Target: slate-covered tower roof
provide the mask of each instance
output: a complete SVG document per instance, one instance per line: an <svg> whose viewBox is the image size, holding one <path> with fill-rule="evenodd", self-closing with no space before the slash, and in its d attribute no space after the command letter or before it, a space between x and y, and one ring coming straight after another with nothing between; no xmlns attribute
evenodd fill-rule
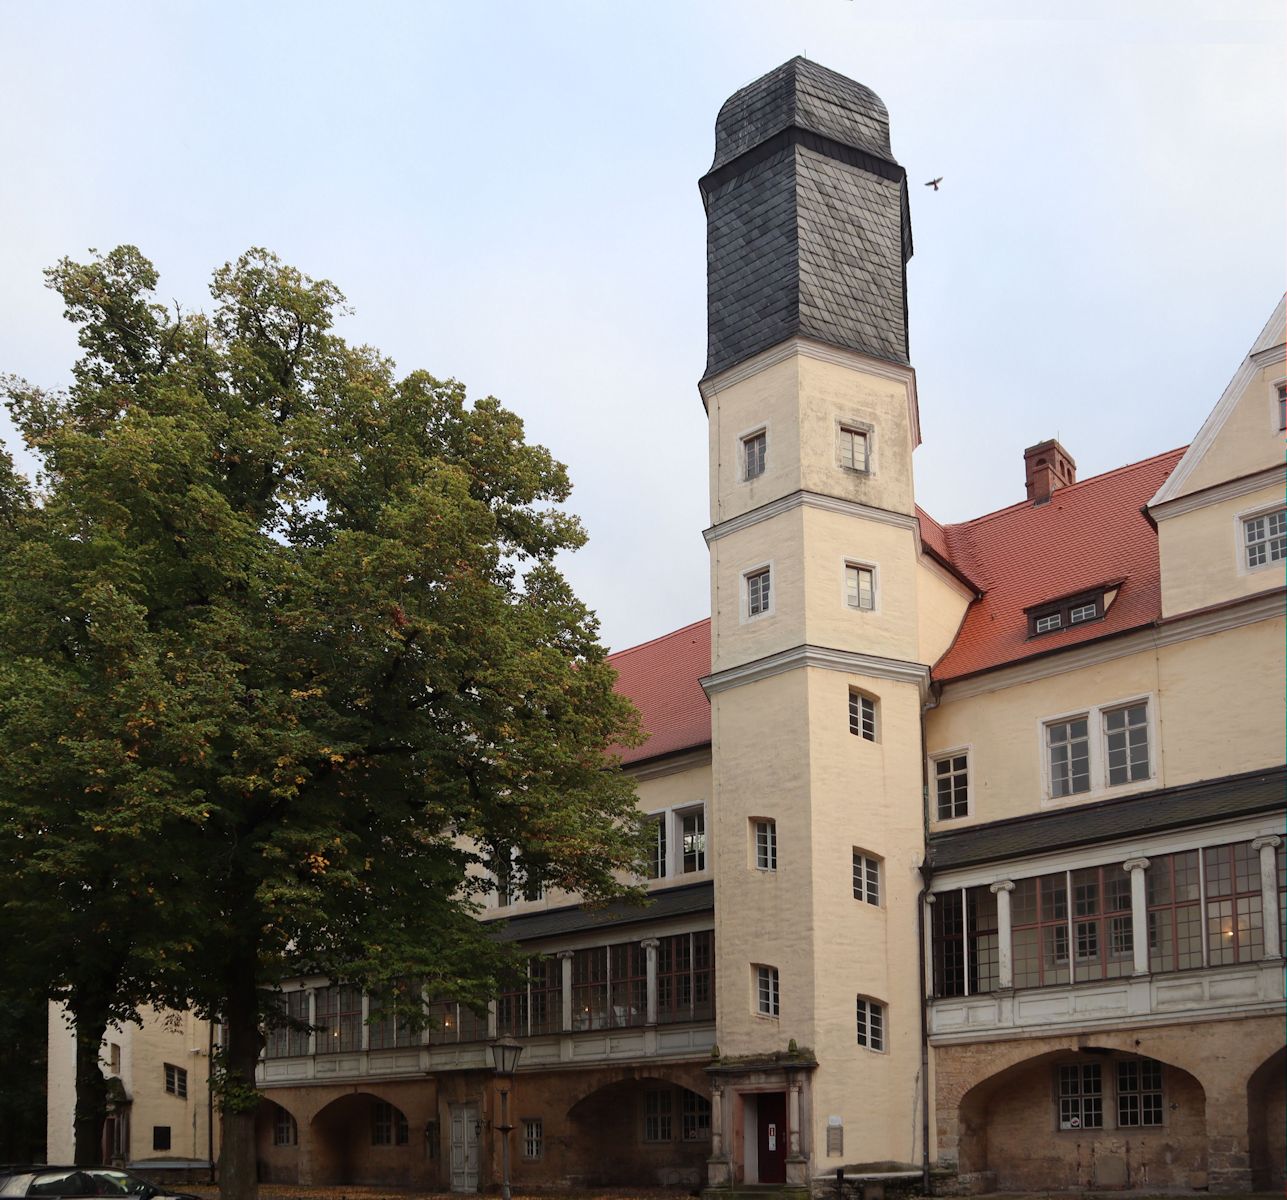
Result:
<svg viewBox="0 0 1287 1200"><path fill-rule="evenodd" d="M906 263L913 253L905 174L890 151L887 108L872 90L799 56L732 95L717 117L715 159L700 184L708 219L708 377L797 334L896 363L907 364Z"/></svg>

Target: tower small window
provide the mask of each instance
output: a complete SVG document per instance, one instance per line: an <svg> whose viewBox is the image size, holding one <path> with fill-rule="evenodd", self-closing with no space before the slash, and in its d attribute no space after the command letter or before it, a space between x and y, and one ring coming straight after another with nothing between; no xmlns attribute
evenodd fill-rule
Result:
<svg viewBox="0 0 1287 1200"><path fill-rule="evenodd" d="M863 997L858 997L856 1003L857 1027L857 1044L874 1051L883 1051L885 1047L885 1008L883 1004Z"/></svg>
<svg viewBox="0 0 1287 1200"><path fill-rule="evenodd" d="M875 699L852 688L849 694L849 724L851 733L871 742L877 741L877 703Z"/></svg>
<svg viewBox="0 0 1287 1200"><path fill-rule="evenodd" d="M766 464L767 435L763 429L742 439L744 473L743 478L748 481L764 474Z"/></svg>
<svg viewBox="0 0 1287 1200"><path fill-rule="evenodd" d="M1279 431L1287 431L1287 382L1277 384L1276 391L1276 411Z"/></svg>
<svg viewBox="0 0 1287 1200"><path fill-rule="evenodd" d="M761 615L770 611L771 601L771 571L767 567L746 575L747 597L747 611L749 616Z"/></svg>
<svg viewBox="0 0 1287 1200"><path fill-rule="evenodd" d="M853 894L855 898L877 907L880 905L880 859L861 850L853 849Z"/></svg>
<svg viewBox="0 0 1287 1200"><path fill-rule="evenodd" d="M850 608L869 611L875 609L875 572L873 567L854 564L846 564L846 602Z"/></svg>
<svg viewBox="0 0 1287 1200"><path fill-rule="evenodd" d="M777 968L765 965L757 965L755 969L756 977L756 1010L758 1014L777 1018L780 1014L779 989L779 974Z"/></svg>
<svg viewBox="0 0 1287 1200"><path fill-rule="evenodd" d="M869 469L870 455L869 432L851 426L841 425L839 431L839 457L841 466L846 469L866 473Z"/></svg>
<svg viewBox="0 0 1287 1200"><path fill-rule="evenodd" d="M774 820L761 818L753 821L755 860L755 866L758 870L769 871L777 871L776 824Z"/></svg>

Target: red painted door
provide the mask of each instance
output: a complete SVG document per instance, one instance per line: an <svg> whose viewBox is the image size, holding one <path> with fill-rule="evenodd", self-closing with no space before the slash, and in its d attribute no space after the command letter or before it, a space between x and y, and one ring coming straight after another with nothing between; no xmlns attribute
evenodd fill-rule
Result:
<svg viewBox="0 0 1287 1200"><path fill-rule="evenodd" d="M786 1112L786 1093L760 1093L757 1098L759 1183L784 1183L786 1176L785 1164L787 1145Z"/></svg>

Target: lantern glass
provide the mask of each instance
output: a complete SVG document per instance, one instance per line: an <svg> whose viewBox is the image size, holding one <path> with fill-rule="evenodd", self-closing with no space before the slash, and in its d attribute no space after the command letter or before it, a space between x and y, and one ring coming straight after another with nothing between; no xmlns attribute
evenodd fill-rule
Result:
<svg viewBox="0 0 1287 1200"><path fill-rule="evenodd" d="M523 1050L522 1045L514 1039L502 1038L494 1042L491 1047L494 1063L495 1073L500 1076L507 1077L512 1076L515 1072Z"/></svg>

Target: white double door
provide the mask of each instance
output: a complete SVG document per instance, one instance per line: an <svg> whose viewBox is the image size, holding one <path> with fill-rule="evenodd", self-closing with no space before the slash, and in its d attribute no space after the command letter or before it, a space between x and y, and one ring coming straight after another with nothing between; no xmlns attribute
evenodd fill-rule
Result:
<svg viewBox="0 0 1287 1200"><path fill-rule="evenodd" d="M479 1184L479 1106L475 1103L451 1104L450 1149L451 1191L456 1192L477 1192Z"/></svg>

